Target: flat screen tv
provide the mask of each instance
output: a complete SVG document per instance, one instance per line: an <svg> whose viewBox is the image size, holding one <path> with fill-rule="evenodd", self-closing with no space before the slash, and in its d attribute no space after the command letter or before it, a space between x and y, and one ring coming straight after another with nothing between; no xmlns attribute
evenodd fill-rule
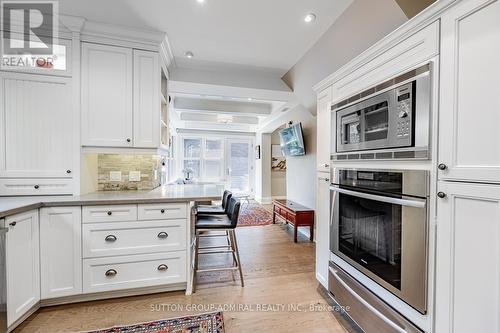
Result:
<svg viewBox="0 0 500 333"><path fill-rule="evenodd" d="M301 156L306 154L301 123L296 124L284 129L279 132L280 138L281 150L285 156Z"/></svg>

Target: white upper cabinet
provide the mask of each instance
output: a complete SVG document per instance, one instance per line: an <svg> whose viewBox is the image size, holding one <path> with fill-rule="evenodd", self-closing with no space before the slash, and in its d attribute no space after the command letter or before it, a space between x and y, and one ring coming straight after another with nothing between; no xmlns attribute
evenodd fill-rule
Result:
<svg viewBox="0 0 500 333"><path fill-rule="evenodd" d="M82 43L82 94L81 98L82 104L82 146L129 147L133 147L133 90L132 85L133 73L132 69L133 55L132 49L128 48L88 43Z"/></svg>
<svg viewBox="0 0 500 333"><path fill-rule="evenodd" d="M161 76L158 53L138 50L133 50L133 57L134 62L133 66L134 80L133 84L134 96L133 117L134 147L143 148L157 148L160 144L160 139L161 99L160 94Z"/></svg>
<svg viewBox="0 0 500 333"><path fill-rule="evenodd" d="M457 180L479 182L500 182L500 88L500 1L471 0L460 2L444 14L442 21L440 96L439 143L439 177L443 180Z"/></svg>
<svg viewBox="0 0 500 333"><path fill-rule="evenodd" d="M75 150L79 148L76 143L77 135L75 123L76 113L73 107L72 91L70 78L4 72L0 74L0 178L72 178L75 164Z"/></svg>
<svg viewBox="0 0 500 333"><path fill-rule="evenodd" d="M438 199L437 206L438 213L436 279L436 324L434 332L443 333L500 332L500 323L498 314L500 313L500 260L500 189L499 185L490 185L440 181L437 189L447 196L442 199Z"/></svg>
<svg viewBox="0 0 500 333"><path fill-rule="evenodd" d="M41 284L41 298L44 299L74 295L82 293L82 242L81 207L54 207L40 209L40 232Z"/></svg>
<svg viewBox="0 0 500 333"><path fill-rule="evenodd" d="M7 301L7 325L10 326L38 305L40 298L39 228L38 217L38 210L11 216L5 219L5 224L8 229L6 236Z"/></svg>
<svg viewBox="0 0 500 333"><path fill-rule="evenodd" d="M332 87L329 87L318 94L317 103L317 170L329 172L330 168L330 158L331 130L331 113L330 109L332 97Z"/></svg>

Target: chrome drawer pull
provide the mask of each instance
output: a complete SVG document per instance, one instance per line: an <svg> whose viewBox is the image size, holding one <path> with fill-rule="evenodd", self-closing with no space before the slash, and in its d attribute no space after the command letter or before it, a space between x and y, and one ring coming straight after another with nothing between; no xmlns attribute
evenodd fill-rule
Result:
<svg viewBox="0 0 500 333"><path fill-rule="evenodd" d="M168 266L164 264L160 264L162 265L159 265L157 269L160 271L164 271L168 270Z"/></svg>
<svg viewBox="0 0 500 333"><path fill-rule="evenodd" d="M169 234L168 236L168 233L165 232L161 232L156 236L161 239L165 239L168 238Z"/></svg>
<svg viewBox="0 0 500 333"><path fill-rule="evenodd" d="M105 272L105 276L110 277L116 276L117 275L117 271L113 269L110 269Z"/></svg>
<svg viewBox="0 0 500 333"><path fill-rule="evenodd" d="M117 239L117 237L113 235L109 235L105 237L105 241L108 242L115 242Z"/></svg>

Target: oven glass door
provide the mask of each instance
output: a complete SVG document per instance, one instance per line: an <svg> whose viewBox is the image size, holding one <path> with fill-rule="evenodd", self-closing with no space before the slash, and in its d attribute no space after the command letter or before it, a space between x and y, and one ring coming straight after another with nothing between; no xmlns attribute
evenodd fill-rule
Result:
<svg viewBox="0 0 500 333"><path fill-rule="evenodd" d="M331 190L332 196L332 252L346 260L384 286L392 291L401 291L404 284L408 285L413 280L417 280L410 276L412 268L425 270L426 228L426 200L412 197L376 194L354 190L332 184Z"/></svg>

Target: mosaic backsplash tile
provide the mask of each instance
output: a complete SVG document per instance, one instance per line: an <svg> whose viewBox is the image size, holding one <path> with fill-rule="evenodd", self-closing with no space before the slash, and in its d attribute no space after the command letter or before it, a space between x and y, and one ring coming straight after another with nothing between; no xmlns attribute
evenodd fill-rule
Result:
<svg viewBox="0 0 500 333"><path fill-rule="evenodd" d="M151 190L161 185L162 173L162 157L157 155L133 155L111 154L98 154L98 191L125 190ZM140 180L136 181L129 181L130 172L140 172ZM112 172L116 178L119 173L120 171L122 176L117 178L120 180L111 179Z"/></svg>

